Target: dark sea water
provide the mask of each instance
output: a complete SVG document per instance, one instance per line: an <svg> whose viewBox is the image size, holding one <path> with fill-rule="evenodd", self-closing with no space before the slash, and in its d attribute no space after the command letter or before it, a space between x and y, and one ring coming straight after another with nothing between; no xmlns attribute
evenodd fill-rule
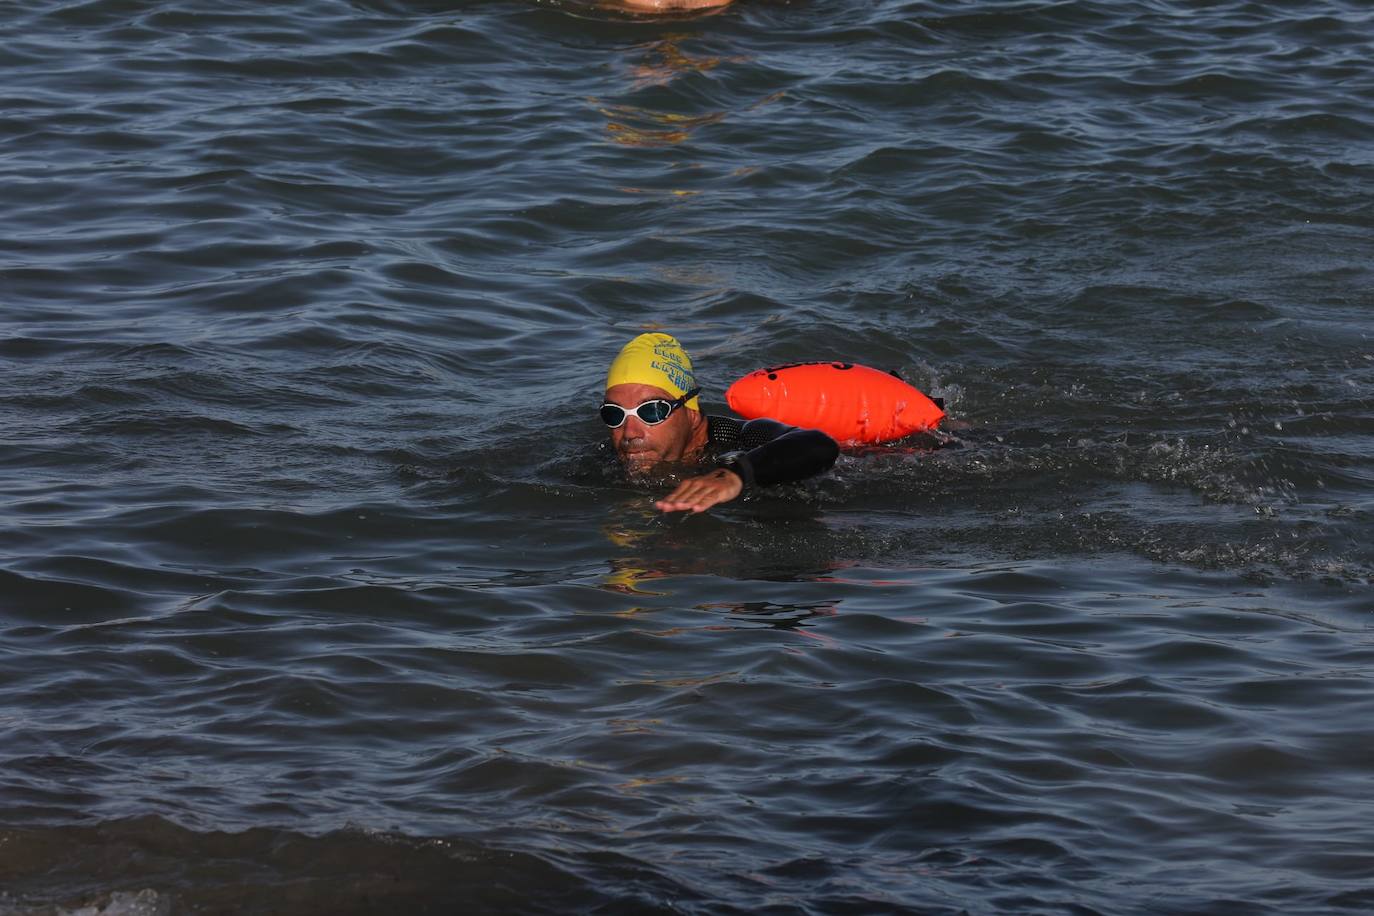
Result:
<svg viewBox="0 0 1374 916"><path fill-rule="evenodd" d="M1336 914L1374 911L1374 12L1365 0L741 1L716 15L653 17L573 2L394 0L11 0L0 23L0 908L2 916L434 913ZM831 475L686 517L664 517L613 468L594 411L610 357L645 328L674 332L694 355L711 413L732 379L768 363L837 358L895 370L948 403L952 438L844 454Z"/></svg>

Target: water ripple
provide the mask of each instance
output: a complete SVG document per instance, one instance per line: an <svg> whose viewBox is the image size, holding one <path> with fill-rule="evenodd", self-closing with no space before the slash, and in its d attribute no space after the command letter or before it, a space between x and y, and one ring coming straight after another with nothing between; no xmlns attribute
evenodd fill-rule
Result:
<svg viewBox="0 0 1374 916"><path fill-rule="evenodd" d="M1367 11L1347 0L1307 4L882 1L856 7L740 2L710 15L651 15L570 0L456 5L428 0L294 0L278 5L41 0L7 20L0 217L1 372L0 665L0 913L516 912L1333 913L1367 910L1371 538L1370 140ZM634 332L676 332L693 353L711 413L731 379L764 365L833 356L891 369L946 401L943 433L843 455L832 473L688 518L662 518L616 470L593 412L609 355Z"/></svg>

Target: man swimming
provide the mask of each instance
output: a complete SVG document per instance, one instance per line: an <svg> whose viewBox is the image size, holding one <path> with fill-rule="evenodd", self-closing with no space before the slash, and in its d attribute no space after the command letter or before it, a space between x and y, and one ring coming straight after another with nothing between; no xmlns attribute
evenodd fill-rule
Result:
<svg viewBox="0 0 1374 916"><path fill-rule="evenodd" d="M690 358L675 337L661 333L645 333L627 343L610 366L600 416L609 429L611 443L624 468L633 478L716 463L716 470L684 478L672 492L654 504L659 510L700 512L737 497L748 488L802 480L830 469L839 453L837 443L822 431L796 428L767 418L746 421L720 416L703 416L697 396L699 392Z"/></svg>

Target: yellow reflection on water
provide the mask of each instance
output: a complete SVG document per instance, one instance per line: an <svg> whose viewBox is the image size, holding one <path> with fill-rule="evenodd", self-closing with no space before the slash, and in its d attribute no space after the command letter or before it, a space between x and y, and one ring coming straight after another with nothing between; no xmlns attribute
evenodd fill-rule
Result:
<svg viewBox="0 0 1374 916"><path fill-rule="evenodd" d="M639 560L632 558L614 558L609 561L610 569L598 586L604 590L633 595L655 596L662 593L639 588L641 581L663 575L651 570ZM630 515L619 516L601 526L602 535L613 545L623 549L633 549L646 535L651 518L645 511ZM621 614L632 614L639 611L637 607Z"/></svg>
<svg viewBox="0 0 1374 916"><path fill-rule="evenodd" d="M702 126L719 122L726 116L726 112L715 112L702 115L686 115L669 112L661 112L630 105L609 105L599 107L599 111L609 119L606 128L615 142L628 146L643 147L664 147L678 144L686 140L692 132Z"/></svg>
<svg viewBox="0 0 1374 916"><path fill-rule="evenodd" d="M613 141L626 146L650 148L674 146L683 142L698 128L721 121L729 112L722 111L688 114L661 111L628 104L602 104L597 98L591 101L608 120L606 128ZM723 63L748 61L743 57L724 57L716 55L693 55L683 49L682 43L692 36L681 34L673 34L638 47L644 52L644 58L630 68L633 78L632 91L665 85L684 75L708 72Z"/></svg>
<svg viewBox="0 0 1374 916"><path fill-rule="evenodd" d="M635 89L658 85L664 85L683 74L707 72L725 62L748 62L748 57L693 56L682 50L681 43L691 35L675 34L645 45L647 52L646 61L634 67L632 72L636 78Z"/></svg>
<svg viewBox="0 0 1374 916"><path fill-rule="evenodd" d="M612 733L616 734L649 733L653 732L663 725L663 720L654 718L648 719L609 719L606 724L611 727Z"/></svg>
<svg viewBox="0 0 1374 916"><path fill-rule="evenodd" d="M737 669L718 673L693 677L667 677L663 678L649 677L640 678L634 682L643 685L676 688L693 688L722 683L735 683L740 679L740 673Z"/></svg>
<svg viewBox="0 0 1374 916"><path fill-rule="evenodd" d="M606 590L624 594L646 596L662 596L663 592L642 588L641 584L648 580L665 577L666 573L636 565L635 561L613 560L611 561L611 569L603 580L600 587ZM637 607L621 614L634 614L641 609Z"/></svg>
<svg viewBox="0 0 1374 916"><path fill-rule="evenodd" d="M645 777L636 777L617 785L617 789L623 792L631 792L637 789L656 785L680 783L686 781L686 777L678 775L667 775L669 776Z"/></svg>

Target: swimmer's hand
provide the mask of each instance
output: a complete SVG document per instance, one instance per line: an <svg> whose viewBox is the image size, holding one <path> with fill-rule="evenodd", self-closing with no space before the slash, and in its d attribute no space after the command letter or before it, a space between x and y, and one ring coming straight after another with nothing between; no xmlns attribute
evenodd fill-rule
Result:
<svg viewBox="0 0 1374 916"><path fill-rule="evenodd" d="M674 491L654 504L657 509L666 512L689 510L695 514L704 511L715 505L735 499L743 491L743 481L739 475L725 468L720 468L710 473L683 480Z"/></svg>

